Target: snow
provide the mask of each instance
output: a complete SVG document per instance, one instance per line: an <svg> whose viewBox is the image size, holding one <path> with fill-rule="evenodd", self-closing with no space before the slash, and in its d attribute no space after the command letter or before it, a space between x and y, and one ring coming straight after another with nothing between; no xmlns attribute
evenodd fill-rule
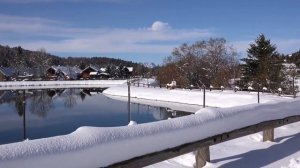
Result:
<svg viewBox="0 0 300 168"><path fill-rule="evenodd" d="M0 90L17 89L29 89L33 88L34 89L51 88L55 88L59 87L60 88L65 87L63 88L70 87L109 87L119 85L126 83L126 80L70 80L68 81L16 81L0 82Z"/></svg>
<svg viewBox="0 0 300 168"><path fill-rule="evenodd" d="M104 167L114 163L136 157L142 155L170 148L247 126L259 123L263 121L284 118L288 116L300 115L300 98L292 99L270 95L261 95L261 100L262 104L256 104L256 94L229 91L219 92L207 92L207 104L212 106L224 108L206 108L198 110L196 114L152 123L138 124L131 122L130 126L114 127L105 128L97 127L81 127L71 134L42 139L32 140L4 145L0 145L0 167L10 168L15 167L76 167ZM252 167L261 167L265 166L276 167L286 166L291 167L299 166L299 158L300 154L299 141L300 136L298 136L300 124L298 123L288 125L275 130L275 136L281 136L276 138L275 142L261 143L261 135L257 134L251 135L216 145L211 147L212 162L208 163L206 167L245 167L248 165ZM202 92L198 91L180 90L172 90L148 88L142 88L132 87L132 91L131 95L137 98L161 100L191 104L201 104ZM185 155L150 166L151 167L192 167L195 160L193 153ZM125 86L119 87L112 87L106 90L104 94L118 96L127 96L127 90ZM265 157L268 153L270 157Z"/></svg>
<svg viewBox="0 0 300 168"><path fill-rule="evenodd" d="M170 90L163 88L164 89L158 88L148 88L138 87L132 86L130 90L131 90L131 98L156 101L159 102L170 102L191 105L203 105L203 92L198 90L182 90L176 89ZM257 92L235 92L230 90L220 91L210 91L206 90L206 106L215 107L231 107L252 104L257 102ZM116 87L112 87L108 89L103 92L105 95L109 96L128 97L128 88L124 86L118 86ZM278 96L267 93L260 93L260 102L263 103L286 100L290 99L292 98L282 97Z"/></svg>
<svg viewBox="0 0 300 168"><path fill-rule="evenodd" d="M128 125L128 126L137 125L137 122L135 121L130 121Z"/></svg>

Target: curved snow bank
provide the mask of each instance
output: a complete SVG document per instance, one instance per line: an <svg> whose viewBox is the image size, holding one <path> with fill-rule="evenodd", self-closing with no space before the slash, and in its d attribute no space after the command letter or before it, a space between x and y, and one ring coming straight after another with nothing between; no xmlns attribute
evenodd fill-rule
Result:
<svg viewBox="0 0 300 168"><path fill-rule="evenodd" d="M290 116L300 115L300 98L292 101L260 105L251 105L240 107L221 109L200 109L197 114L173 119L150 123L120 127L110 128L81 127L71 134L44 139L32 140L0 146L0 167L10 168L17 167L31 167L29 168L52 167L104 167L114 163L126 160L149 153L159 151L202 139L233 130L265 121L283 118Z"/></svg>
<svg viewBox="0 0 300 168"><path fill-rule="evenodd" d="M126 80L71 80L69 81L16 81L0 82L0 87L4 87L0 89L3 89L18 88L28 87L31 88L50 86L56 86L54 87L63 86L68 86L95 85L99 85L103 87L109 87L119 85L126 83Z"/></svg>
<svg viewBox="0 0 300 168"><path fill-rule="evenodd" d="M188 104L193 105L202 105L203 101L203 92L198 90L180 90L178 89L172 90L156 88L131 87L131 97L133 98L149 100L158 101L171 102ZM226 91L220 92L222 91L206 91L206 105L212 107L231 107L252 104L257 103L257 93L240 92ZM107 89L102 93L105 95L127 97L128 95L128 87L123 85L121 86L112 87ZM288 99L292 98L286 98L274 95L266 94L260 94L260 102L263 103L278 101Z"/></svg>

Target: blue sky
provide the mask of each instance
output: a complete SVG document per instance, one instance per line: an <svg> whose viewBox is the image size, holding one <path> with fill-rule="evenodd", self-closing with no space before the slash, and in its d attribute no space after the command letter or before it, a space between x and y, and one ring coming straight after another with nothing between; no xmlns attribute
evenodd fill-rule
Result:
<svg viewBox="0 0 300 168"><path fill-rule="evenodd" d="M205 40L211 37L224 37L243 57L249 45L260 33L264 33L277 47L279 52L287 54L300 50L300 33L299 0L225 0L189 0L184 1L166 0L0 0L0 45L21 46L26 49L35 50L45 48L47 52L60 56L105 56L130 60L136 62L147 62L162 63L164 58L170 54L174 48L184 43L190 44L198 40Z"/></svg>

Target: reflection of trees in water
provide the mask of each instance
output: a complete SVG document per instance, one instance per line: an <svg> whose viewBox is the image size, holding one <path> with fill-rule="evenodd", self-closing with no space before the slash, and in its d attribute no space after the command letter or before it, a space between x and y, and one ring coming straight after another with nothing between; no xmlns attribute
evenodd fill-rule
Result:
<svg viewBox="0 0 300 168"><path fill-rule="evenodd" d="M31 90L32 94L28 95L28 93L26 94L26 98L30 97L31 98L28 102L31 113L43 118L47 116L47 114L50 110L54 108L54 104L53 100L58 97L60 97L63 102L64 106L67 108L73 108L76 104L77 106L77 99L81 99L83 101L85 100L87 96L93 96L89 93L92 92L96 92L97 94L104 89L80 89L82 90L76 89L50 89L46 90ZM23 109L25 104L23 104L23 92L8 91L5 91L1 92L1 99L0 103L7 102L11 105L15 107L15 111L17 112L19 116L23 116Z"/></svg>
<svg viewBox="0 0 300 168"><path fill-rule="evenodd" d="M35 114L40 117L46 117L48 112L50 111L50 109L54 108L53 102L51 98L47 93L47 91L43 90L45 91L34 91L33 94L32 100L29 107L31 112L34 114Z"/></svg>
<svg viewBox="0 0 300 168"><path fill-rule="evenodd" d="M23 104L23 101L24 97L23 99L24 95L21 93L17 92L17 94L15 100L15 105L16 111L20 117L23 116L23 109L25 104Z"/></svg>
<svg viewBox="0 0 300 168"><path fill-rule="evenodd" d="M192 114L192 113L181 111L173 110L169 108L161 107L155 107L156 110L153 111L153 117L157 120L164 120L169 118L173 118L180 117Z"/></svg>
<svg viewBox="0 0 300 168"><path fill-rule="evenodd" d="M64 103L65 107L69 108L73 108L77 103L77 99L76 101L77 98L75 94L75 89L67 89L64 96Z"/></svg>
<svg viewBox="0 0 300 168"><path fill-rule="evenodd" d="M86 94L81 91L79 94L80 94L80 97L83 102L86 97Z"/></svg>
<svg viewBox="0 0 300 168"><path fill-rule="evenodd" d="M158 120L164 120L168 118L168 114L166 110L166 108L162 107L154 107L155 110L153 110L152 114L155 119Z"/></svg>

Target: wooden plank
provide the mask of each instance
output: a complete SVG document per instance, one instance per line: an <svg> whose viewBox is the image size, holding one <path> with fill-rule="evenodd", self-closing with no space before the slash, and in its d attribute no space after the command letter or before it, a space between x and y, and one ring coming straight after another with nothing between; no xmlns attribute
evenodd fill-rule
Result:
<svg viewBox="0 0 300 168"><path fill-rule="evenodd" d="M300 115L295 116L287 117L286 118L263 122L225 133L217 135L194 142L185 144L169 149L148 154L117 163L107 167L130 167L134 168L138 167L142 167L157 163L174 157L198 150L200 148L209 146L224 142L230 140L248 135L262 131L267 129L271 129L282 126L288 124L300 121Z"/></svg>
<svg viewBox="0 0 300 168"><path fill-rule="evenodd" d="M196 160L196 168L201 168L205 166L206 164L206 162L210 162L210 155L209 146L204 147L200 148L196 151L196 156L195 154Z"/></svg>
<svg viewBox="0 0 300 168"><path fill-rule="evenodd" d="M273 142L274 140L274 129L265 129L267 130L263 130L263 142L268 141L269 141Z"/></svg>

